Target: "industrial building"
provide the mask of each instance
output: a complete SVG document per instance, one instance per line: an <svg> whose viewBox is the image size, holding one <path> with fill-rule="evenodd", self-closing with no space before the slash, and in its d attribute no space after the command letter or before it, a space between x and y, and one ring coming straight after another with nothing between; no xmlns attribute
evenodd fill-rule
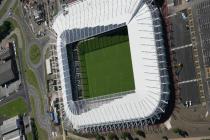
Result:
<svg viewBox="0 0 210 140"><path fill-rule="evenodd" d="M24 136L22 134L21 122L19 121L21 121L19 117L20 116L16 116L7 120L3 121L3 123L0 127L0 134L1 134L0 136L2 136L3 140L25 140Z"/></svg>

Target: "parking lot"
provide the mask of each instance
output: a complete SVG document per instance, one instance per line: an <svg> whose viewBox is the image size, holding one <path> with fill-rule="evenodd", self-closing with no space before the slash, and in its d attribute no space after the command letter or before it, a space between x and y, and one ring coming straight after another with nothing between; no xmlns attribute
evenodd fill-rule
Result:
<svg viewBox="0 0 210 140"><path fill-rule="evenodd" d="M171 46L172 48L183 47L183 46L191 44L191 37L189 29L187 26L188 26L188 22L186 18L185 20L185 16L187 16L186 11L187 10L180 12L176 14L177 15L171 17L170 19L173 24L172 26L173 40L172 46Z"/></svg>
<svg viewBox="0 0 210 140"><path fill-rule="evenodd" d="M183 84L181 83L179 84L180 88L181 96L181 100L183 104L186 104L186 101L191 101L193 106L194 105L200 104L199 92L198 91L197 81L193 81L188 83L183 83Z"/></svg>
<svg viewBox="0 0 210 140"><path fill-rule="evenodd" d="M189 27L187 10L183 10L175 14L174 16L170 17L171 22L173 23L172 26L172 37L171 50L173 54L173 62L175 73L178 78L178 81L180 97L182 104L186 106L186 102L190 102L191 105L196 105L200 104L200 99L198 81L196 74L196 70L195 68L192 43L191 38L191 33Z"/></svg>
<svg viewBox="0 0 210 140"><path fill-rule="evenodd" d="M202 52L203 53L203 57L204 63L206 67L210 67L210 46L209 48L210 42L210 1L205 1L207 2L203 2L197 5L193 8L197 10L193 11L197 14L196 19L197 27L198 25L200 39Z"/></svg>
<svg viewBox="0 0 210 140"><path fill-rule="evenodd" d="M209 78L210 74L210 47L209 49L210 41L210 1L208 0L204 0L199 3L194 4L191 10L192 16L191 22L189 22L193 24L194 28L193 37L196 41L197 50L196 51L197 56L195 58L197 65L196 64L196 69L200 68L200 71L198 75L201 79L199 83L200 92L201 90L202 103L206 102L208 106L208 104L210 95L209 92L209 84L208 84L210 80ZM210 108L210 106L207 107Z"/></svg>
<svg viewBox="0 0 210 140"><path fill-rule="evenodd" d="M196 79L195 69L193 61L192 47L189 47L180 49L174 51L175 53L174 55L176 60L175 61L175 62L183 64L183 67L178 70L177 71L178 76L179 78L179 82L180 82Z"/></svg>

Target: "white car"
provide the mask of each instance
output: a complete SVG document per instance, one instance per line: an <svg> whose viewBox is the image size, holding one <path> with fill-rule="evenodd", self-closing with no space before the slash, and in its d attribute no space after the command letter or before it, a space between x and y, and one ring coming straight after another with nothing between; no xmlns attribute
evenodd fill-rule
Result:
<svg viewBox="0 0 210 140"><path fill-rule="evenodd" d="M189 101L189 106L192 106L192 101Z"/></svg>
<svg viewBox="0 0 210 140"><path fill-rule="evenodd" d="M188 101L185 101L185 105L188 109L189 106Z"/></svg>
<svg viewBox="0 0 210 140"><path fill-rule="evenodd" d="M0 99L0 102L4 100L6 98L4 97Z"/></svg>

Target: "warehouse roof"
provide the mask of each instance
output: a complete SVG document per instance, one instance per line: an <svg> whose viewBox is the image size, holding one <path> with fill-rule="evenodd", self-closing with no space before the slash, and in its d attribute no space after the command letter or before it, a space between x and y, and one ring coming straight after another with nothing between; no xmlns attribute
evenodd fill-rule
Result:
<svg viewBox="0 0 210 140"><path fill-rule="evenodd" d="M3 136L3 140L21 140L21 133L19 129L16 130Z"/></svg>
<svg viewBox="0 0 210 140"><path fill-rule="evenodd" d="M0 50L0 60L6 60L4 61L11 59L11 58L14 54L13 44L11 43L7 43L7 45L3 47L1 45Z"/></svg>
<svg viewBox="0 0 210 140"><path fill-rule="evenodd" d="M19 128L19 122L18 124L19 117L17 116L14 117L9 119L3 122L3 124L0 128L1 128L1 131L2 135L5 135Z"/></svg>
<svg viewBox="0 0 210 140"><path fill-rule="evenodd" d="M13 69L13 61L11 60L7 60L9 61L4 62L6 63L0 64L0 85L3 85L9 82L10 81L14 80L15 78L15 73Z"/></svg>

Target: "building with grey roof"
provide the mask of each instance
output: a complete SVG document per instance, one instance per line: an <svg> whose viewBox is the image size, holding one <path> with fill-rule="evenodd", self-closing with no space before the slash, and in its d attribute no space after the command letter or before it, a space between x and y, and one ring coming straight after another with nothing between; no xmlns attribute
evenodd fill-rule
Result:
<svg viewBox="0 0 210 140"><path fill-rule="evenodd" d="M19 129L20 125L19 117L17 116L14 117L4 121L3 122L2 126L0 126L1 134L4 135L5 135L15 130Z"/></svg>
<svg viewBox="0 0 210 140"><path fill-rule="evenodd" d="M18 73L16 64L14 60L9 60L1 64L0 65L0 86L2 86L2 85L10 83L14 81L18 78Z"/></svg>
<svg viewBox="0 0 210 140"><path fill-rule="evenodd" d="M30 132L31 132L30 117L28 116L21 117L17 116L14 117L7 120L3 121L3 123L0 127L0 140L25 140L25 134L26 134Z"/></svg>
<svg viewBox="0 0 210 140"><path fill-rule="evenodd" d="M24 138L21 133L19 129L16 130L3 136L3 140L24 140Z"/></svg>
<svg viewBox="0 0 210 140"><path fill-rule="evenodd" d="M22 133L21 123L19 122L21 122L19 116L16 116L7 120L3 121L3 123L0 127L0 133L2 137L3 140L25 140L25 138L23 134Z"/></svg>
<svg viewBox="0 0 210 140"><path fill-rule="evenodd" d="M6 43L8 44L4 47L0 46L0 60L6 61L14 57L14 51L13 44L11 43Z"/></svg>

